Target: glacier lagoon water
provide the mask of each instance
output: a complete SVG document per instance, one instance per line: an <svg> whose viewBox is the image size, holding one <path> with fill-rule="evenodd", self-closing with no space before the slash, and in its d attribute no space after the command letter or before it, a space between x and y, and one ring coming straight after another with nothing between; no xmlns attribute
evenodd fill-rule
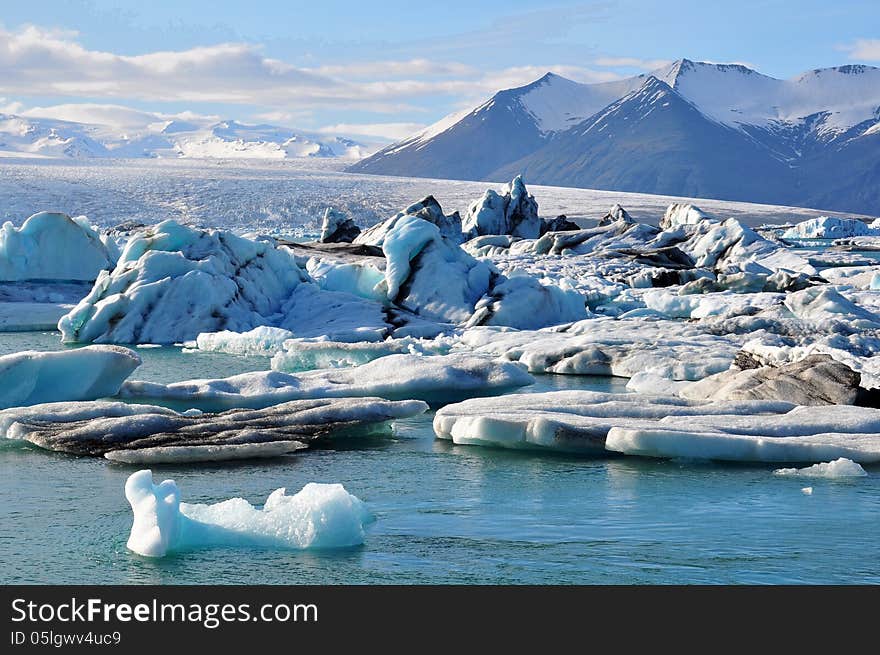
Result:
<svg viewBox="0 0 880 655"><path fill-rule="evenodd" d="M434 440L430 416L399 422L393 438L364 440L273 460L217 465L155 466L154 478L175 478L187 502L213 502L240 495L257 504L279 486L295 491L308 482L339 482L366 502L378 520L368 528L365 546L342 551L313 552L220 548L178 554L157 561L137 556L124 547L132 517L123 495L123 482L137 468L49 453L26 446L0 443L0 583L265 583L270 584L355 583L880 583L880 552L876 547L880 516L880 470L868 466L869 476L848 481L787 478L772 475L773 467L617 458L603 460L458 446ZM146 362L132 377L162 381L229 374L267 367L267 358L184 353L177 348L139 349ZM625 379L544 376L530 389L579 388L623 391ZM56 333L0 334L0 353L59 347ZM800 491L810 484L812 496Z"/></svg>

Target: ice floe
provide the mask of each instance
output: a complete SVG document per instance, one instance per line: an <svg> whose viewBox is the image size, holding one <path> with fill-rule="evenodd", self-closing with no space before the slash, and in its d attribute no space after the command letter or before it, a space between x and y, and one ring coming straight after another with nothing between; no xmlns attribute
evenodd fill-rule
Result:
<svg viewBox="0 0 880 655"><path fill-rule="evenodd" d="M833 461L819 463L803 468L782 468L774 471L775 475L790 477L811 477L836 478L864 477L868 474L861 465L847 458L839 458Z"/></svg>
<svg viewBox="0 0 880 655"><path fill-rule="evenodd" d="M822 216L801 222L785 230L781 235L784 239L833 239L845 237L880 235L880 231L857 219L844 219L826 216Z"/></svg>
<svg viewBox="0 0 880 655"><path fill-rule="evenodd" d="M490 188L483 196L470 205L460 227L470 238L485 235L507 235L529 239L538 238L546 229L538 215L538 204L532 195L528 193L521 176L517 176L500 194Z"/></svg>
<svg viewBox="0 0 880 655"><path fill-rule="evenodd" d="M0 408L24 406L57 401L91 400L115 395L123 382L141 363L141 359L134 351L118 346L90 346L82 348L59 351L24 351L0 357Z"/></svg>
<svg viewBox="0 0 880 655"><path fill-rule="evenodd" d="M797 361L776 366L752 366L742 369L735 366L727 371L721 372L680 388L679 393L685 398L710 400L785 400L801 405L858 404L877 404L877 394L870 394L860 387L861 375L845 364L835 360L825 354L816 354ZM743 358L738 358L735 362L740 363Z"/></svg>
<svg viewBox="0 0 880 655"><path fill-rule="evenodd" d="M51 281L92 281L96 279L100 271L113 268L119 253L111 239L104 237L82 216L73 218L63 213L51 212L41 212L31 216L18 228L8 221L0 229L0 281L46 280Z"/></svg>
<svg viewBox="0 0 880 655"><path fill-rule="evenodd" d="M212 547L253 547L291 549L323 549L353 547L363 543L365 536L364 527L374 520L366 507L358 498L348 493L341 484L307 484L296 494L288 495L283 487L271 493L259 510L241 497L213 504L190 504L182 502L179 488L172 479L154 485L151 470L141 470L131 475L125 483L125 496L133 510L133 522L127 546L133 552L148 557L163 557L169 553Z"/></svg>
<svg viewBox="0 0 880 655"><path fill-rule="evenodd" d="M139 402L166 405L181 409L195 408L207 411L216 411L235 408L259 408L299 399L357 397L376 396L388 399L418 399L434 404L454 402L468 397L494 395L533 383L534 379L516 363L496 361L483 357L460 353L451 355L423 356L400 354L386 356L353 368L328 369L292 374L275 371L246 373L222 379L185 381L168 384L134 381L126 383L119 392L120 397Z"/></svg>
<svg viewBox="0 0 880 655"><path fill-rule="evenodd" d="M99 456L121 462L214 461L220 459L239 459L246 456L266 456L300 449L295 443L308 444L314 441L387 433L389 421L415 416L427 410L427 404L417 400L393 401L371 397L353 398L323 398L286 402L262 409L246 409L209 413L189 411L180 413L164 407L104 401L92 402L52 403L0 411L0 429L7 439L26 441L48 450L76 455Z"/></svg>
<svg viewBox="0 0 880 655"><path fill-rule="evenodd" d="M269 324L298 285L308 281L308 275L298 267L289 251L215 230L197 230L167 220L129 240L113 272L100 274L92 290L58 325L67 342L168 343L193 339L201 332L228 330L245 331L262 324Z"/></svg>
<svg viewBox="0 0 880 655"><path fill-rule="evenodd" d="M788 411L795 406L784 402L710 402L690 401L669 396L649 396L638 394L620 394L585 391L558 391L529 394L512 394L496 398L471 400L445 406L437 411L433 423L436 436L463 445L480 445L509 448L544 449L598 456L607 455L605 446L606 436L613 427L651 425L667 417L679 423L690 424L694 417L739 414L743 413L761 415Z"/></svg>
<svg viewBox="0 0 880 655"><path fill-rule="evenodd" d="M325 243L351 243L361 232L360 228L355 224L353 220L344 214L332 208L328 207L325 211L323 218L320 238L320 242Z"/></svg>
<svg viewBox="0 0 880 655"><path fill-rule="evenodd" d="M319 369L358 366L382 357L395 354L412 354L416 355L447 354L455 341L451 338L423 339L409 337L389 339L379 342L365 342L349 343L317 339L286 339L271 361L271 368L276 371L295 372Z"/></svg>
<svg viewBox="0 0 880 655"><path fill-rule="evenodd" d="M772 462L825 462L843 457L859 463L880 462L880 410L846 405L798 406L788 412L774 415L736 414L724 416L690 416L685 425L675 417L662 419L654 426L611 428L606 439L606 449L624 454L663 458L686 458L731 461Z"/></svg>

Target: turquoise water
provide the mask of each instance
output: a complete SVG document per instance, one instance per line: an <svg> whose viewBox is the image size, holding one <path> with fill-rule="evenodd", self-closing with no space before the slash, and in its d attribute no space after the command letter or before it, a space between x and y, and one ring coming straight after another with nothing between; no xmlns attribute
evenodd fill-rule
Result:
<svg viewBox="0 0 880 655"><path fill-rule="evenodd" d="M398 423L394 438L362 441L273 460L228 464L154 467L155 478L174 477L188 502L214 502L239 495L258 505L278 486L296 490L308 482L341 482L377 515L363 547L337 552L304 552L219 548L151 560L130 553L125 547L131 516L121 488L134 468L87 458L76 458L11 444L0 447L0 583L14 583L834 583L880 583L880 468L869 468L869 477L848 481L773 477L773 466L740 466L617 458L602 460L457 446L433 439L430 415ZM139 350L146 362L135 378L162 380L225 375L265 366L266 359L210 354L183 354L174 348ZM559 388L623 389L625 380L548 376L528 390ZM28 348L58 348L56 333L0 334L0 354ZM812 496L800 492L807 484L814 488Z"/></svg>

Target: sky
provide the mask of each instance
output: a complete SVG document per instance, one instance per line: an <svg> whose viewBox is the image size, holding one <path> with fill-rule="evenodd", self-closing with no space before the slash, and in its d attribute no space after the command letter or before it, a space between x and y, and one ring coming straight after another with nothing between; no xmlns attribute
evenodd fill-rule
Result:
<svg viewBox="0 0 880 655"><path fill-rule="evenodd" d="M551 71L581 82L601 82L651 70L677 59L742 63L771 76L785 78L811 69L853 63L880 65L880 17L875 0L762 0L709 2L703 0L560 2L513 0L422 2L384 0L380 3L338 1L242 0L43 0L39 2L0 2L0 112L59 117L97 115L94 105L119 105L169 115L185 112L334 133L357 134L386 139L399 139L452 112L478 104L500 89L523 85ZM102 112L124 121L125 112Z"/></svg>

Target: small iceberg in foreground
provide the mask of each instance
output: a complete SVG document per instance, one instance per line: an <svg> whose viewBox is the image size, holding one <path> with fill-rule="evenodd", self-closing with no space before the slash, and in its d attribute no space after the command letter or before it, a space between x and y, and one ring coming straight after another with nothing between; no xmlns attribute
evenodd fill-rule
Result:
<svg viewBox="0 0 880 655"><path fill-rule="evenodd" d="M133 510L134 518L127 546L133 552L148 557L163 557L169 553L218 546L242 546L287 549L328 549L352 547L363 544L365 536L364 527L374 520L362 501L346 491L342 484L307 483L297 494L288 495L283 487L272 492L260 510L242 498L233 498L213 505L181 503L180 489L172 479L154 485L151 470L141 470L128 477L125 486L125 495Z"/></svg>
<svg viewBox="0 0 880 655"><path fill-rule="evenodd" d="M775 475L791 477L810 477L839 478L862 477L867 476L867 473L861 465L847 458L842 457L830 462L819 463L803 468L781 468L774 471Z"/></svg>

